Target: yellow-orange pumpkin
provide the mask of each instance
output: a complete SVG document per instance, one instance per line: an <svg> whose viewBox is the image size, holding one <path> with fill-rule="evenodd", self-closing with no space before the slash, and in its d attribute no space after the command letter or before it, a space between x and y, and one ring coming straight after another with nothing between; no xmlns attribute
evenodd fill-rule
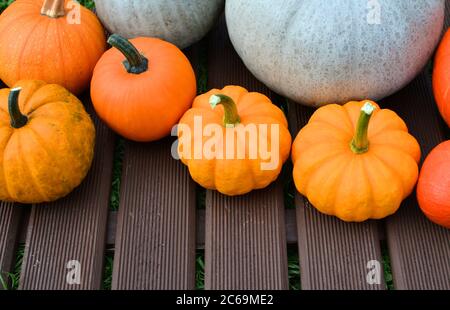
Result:
<svg viewBox="0 0 450 310"><path fill-rule="evenodd" d="M93 123L79 100L64 88L55 84L47 84L41 81L19 81L12 90L6 88L0 90L0 200L24 203L37 203L54 201L68 194L83 181L91 165L94 151L95 129Z"/></svg>
<svg viewBox="0 0 450 310"><path fill-rule="evenodd" d="M35 79L62 85L73 93L79 94L88 87L94 67L106 48L106 41L104 31L95 14L72 1L66 0L15 0L0 16L0 79L11 87L20 80L29 79Z"/></svg>
<svg viewBox="0 0 450 310"><path fill-rule="evenodd" d="M334 104L322 107L315 112L306 126L300 131L293 145L292 156L294 167L293 175L296 187L320 212L336 216L342 220L360 222L369 219L380 219L395 213L403 200L410 195L417 181L418 175L418 165L421 155L420 146L414 137L408 133L407 125L394 111L379 108L376 103L369 101L360 102L350 102L342 106Z"/></svg>
<svg viewBox="0 0 450 310"><path fill-rule="evenodd" d="M180 121L178 129L179 142L178 153L183 163L188 166L192 178L203 187L214 190L229 196L241 195L256 189L261 189L266 187L278 177L283 164L289 156L291 139L286 118L282 111L265 96L255 92L249 92L240 86L228 86L221 90L214 89L196 98L191 109L187 111ZM227 133L231 139L227 140Z"/></svg>

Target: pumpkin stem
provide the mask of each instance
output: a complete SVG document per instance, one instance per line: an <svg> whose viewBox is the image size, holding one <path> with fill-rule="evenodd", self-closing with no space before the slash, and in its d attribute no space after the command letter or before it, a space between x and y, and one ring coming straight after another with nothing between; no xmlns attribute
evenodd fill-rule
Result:
<svg viewBox="0 0 450 310"><path fill-rule="evenodd" d="M10 122L12 127L18 129L26 125L28 121L28 118L20 112L20 110L18 102L19 95L22 89L22 88L18 87L18 88L11 89L9 96L8 103L9 114L10 116L11 122Z"/></svg>
<svg viewBox="0 0 450 310"><path fill-rule="evenodd" d="M366 102L362 108L360 116L358 122L356 126L356 131L355 135L350 144L351 150L356 154L362 154L367 152L369 148L368 132L369 122L374 111L377 108L369 102Z"/></svg>
<svg viewBox="0 0 450 310"><path fill-rule="evenodd" d="M41 10L41 14L47 16L51 18L57 18L65 16L65 0L44 0L43 6L42 6Z"/></svg>
<svg viewBox="0 0 450 310"><path fill-rule="evenodd" d="M231 97L225 95L220 94L211 96L210 100L210 104L213 109L215 109L217 105L221 104L224 108L224 123L225 127L229 128L233 128L241 122L240 118L238 114L237 107L235 103Z"/></svg>
<svg viewBox="0 0 450 310"><path fill-rule="evenodd" d="M148 59L139 52L136 48L130 41L123 37L117 34L114 34L109 37L107 42L111 45L119 50L127 58L123 63L128 73L136 74L140 74L148 70Z"/></svg>

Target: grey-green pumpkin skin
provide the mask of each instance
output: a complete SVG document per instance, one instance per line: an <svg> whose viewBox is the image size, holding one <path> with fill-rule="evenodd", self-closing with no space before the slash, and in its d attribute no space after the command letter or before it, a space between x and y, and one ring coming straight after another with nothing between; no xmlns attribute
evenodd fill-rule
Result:
<svg viewBox="0 0 450 310"><path fill-rule="evenodd" d="M251 72L271 89L297 102L311 106L320 106L325 104L367 99L379 100L397 91L406 85L419 74L430 58L440 38L443 26L445 5L444 0L308 0L285 0L281 1L267 0L226 0L226 15L228 28L233 45Z"/></svg>
<svg viewBox="0 0 450 310"><path fill-rule="evenodd" d="M202 39L214 25L223 9L224 4L224 0L109 0L95 0L97 14L105 27L111 33L116 33L128 38L132 38L144 36L149 37L157 37L170 42L176 45L180 48L185 48Z"/></svg>

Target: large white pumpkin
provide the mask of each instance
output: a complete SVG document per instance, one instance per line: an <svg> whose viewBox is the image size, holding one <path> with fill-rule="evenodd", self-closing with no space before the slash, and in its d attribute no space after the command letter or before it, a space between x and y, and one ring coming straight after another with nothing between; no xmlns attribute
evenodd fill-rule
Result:
<svg viewBox="0 0 450 310"><path fill-rule="evenodd" d="M367 99L379 100L397 91L411 81L423 68L432 54L439 40L444 20L444 0L250 0L226 0L226 18L231 39L238 53L252 73L269 87L292 100L311 106L319 106L330 103L344 103L350 100Z"/></svg>
<svg viewBox="0 0 450 310"><path fill-rule="evenodd" d="M95 0L97 14L104 25L110 33L116 33L128 38L141 37L139 36L157 37L173 43L181 48L187 47L200 40L212 27L217 19L223 8L224 0Z"/></svg>

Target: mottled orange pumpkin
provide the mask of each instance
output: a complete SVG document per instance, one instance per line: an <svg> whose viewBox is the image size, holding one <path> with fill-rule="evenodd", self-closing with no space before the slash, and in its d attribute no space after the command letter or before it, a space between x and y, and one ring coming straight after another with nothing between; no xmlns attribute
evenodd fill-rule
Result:
<svg viewBox="0 0 450 310"><path fill-rule="evenodd" d="M403 200L412 193L418 177L418 165L421 155L420 146L414 137L408 133L407 125L394 111L379 108L376 103L369 101L350 102L342 106L334 104L322 107L315 112L308 123L299 133L293 145L292 156L294 167L293 175L296 187L320 212L336 216L342 220L360 222L369 219L380 219L395 213Z"/></svg>
<svg viewBox="0 0 450 310"><path fill-rule="evenodd" d="M81 183L90 168L94 152L95 129L92 121L79 100L64 88L55 84L47 84L41 81L19 81L12 90L6 88L0 90L0 200L24 203L37 203L54 201L68 194Z"/></svg>
<svg viewBox="0 0 450 310"><path fill-rule="evenodd" d="M187 111L180 121L178 128L178 134L179 140L178 153L183 163L187 165L192 178L203 187L231 196L240 195L247 193L255 189L265 188L277 178L282 168L283 164L289 156L291 139L286 118L282 111L272 103L270 99L260 93L250 92L240 86L228 86L221 90L214 89L196 98L191 109Z"/></svg>
<svg viewBox="0 0 450 310"><path fill-rule="evenodd" d="M48 83L55 83L63 86L73 93L79 94L88 87L94 67L106 48L106 40L103 28L95 14L73 1L65 0L15 0L0 16L0 78L11 88L18 80L33 79L42 80Z"/></svg>

